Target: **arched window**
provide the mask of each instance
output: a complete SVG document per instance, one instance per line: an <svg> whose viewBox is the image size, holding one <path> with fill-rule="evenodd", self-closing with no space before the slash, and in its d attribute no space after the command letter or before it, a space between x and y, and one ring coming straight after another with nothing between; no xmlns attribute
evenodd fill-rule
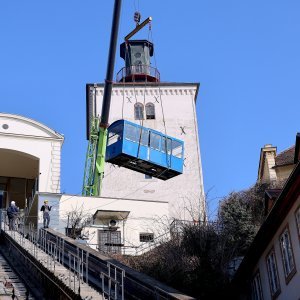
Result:
<svg viewBox="0 0 300 300"><path fill-rule="evenodd" d="M146 106L146 119L155 119L155 107L153 103L147 103Z"/></svg>
<svg viewBox="0 0 300 300"><path fill-rule="evenodd" d="M134 114L135 120L143 120L144 118L144 107L142 103L136 103L134 106Z"/></svg>

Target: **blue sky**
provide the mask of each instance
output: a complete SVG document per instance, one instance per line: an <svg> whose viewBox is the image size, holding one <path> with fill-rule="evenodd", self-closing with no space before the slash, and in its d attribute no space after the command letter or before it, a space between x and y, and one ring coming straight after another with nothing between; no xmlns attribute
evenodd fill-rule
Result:
<svg viewBox="0 0 300 300"><path fill-rule="evenodd" d="M300 71L300 2L295 0L280 1L274 0L257 1L219 0L162 1L124 0L123 4L119 42L133 27L133 13L138 5L143 19L149 16L153 17L152 32L156 50L157 65L163 81L180 82L201 82L197 105L199 130L205 187L212 211L216 208L219 199L231 191L245 188L253 184L256 179L260 149L264 144L271 143L281 151L294 143L296 132L300 131L298 118L300 93L299 87ZM65 135L62 157L62 192L79 194L81 190L87 144L85 137L85 83L102 82L105 78L113 5L113 1L89 0L50 0L11 0L0 2L0 36L1 40L0 71L0 100L2 112L18 114L35 119ZM117 53L115 72L124 65ZM142 37L147 37L146 30Z"/></svg>

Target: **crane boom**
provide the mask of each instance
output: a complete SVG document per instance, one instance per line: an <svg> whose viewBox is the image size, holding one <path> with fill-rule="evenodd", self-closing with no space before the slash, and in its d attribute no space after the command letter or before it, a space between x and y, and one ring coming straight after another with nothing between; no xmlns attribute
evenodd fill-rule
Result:
<svg viewBox="0 0 300 300"><path fill-rule="evenodd" d="M125 41L129 40L131 37L139 31L145 26L153 20L151 19L153 18L149 17L148 18L144 20L141 24L137 25L135 29L133 29L126 37L125 35L125 39L124 37Z"/></svg>

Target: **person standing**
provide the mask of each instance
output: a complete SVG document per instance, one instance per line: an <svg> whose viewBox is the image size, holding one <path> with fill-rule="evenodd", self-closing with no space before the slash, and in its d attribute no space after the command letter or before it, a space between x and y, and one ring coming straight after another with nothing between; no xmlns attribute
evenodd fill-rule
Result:
<svg viewBox="0 0 300 300"><path fill-rule="evenodd" d="M16 220L18 216L19 210L20 209L16 206L15 201L11 201L11 203L9 207L7 209L7 214L9 221L9 230L16 230Z"/></svg>
<svg viewBox="0 0 300 300"><path fill-rule="evenodd" d="M48 228L49 226L50 220L50 216L51 206L48 205L48 200L45 200L44 203L45 204L41 207L41 211L43 211L43 222L44 228Z"/></svg>

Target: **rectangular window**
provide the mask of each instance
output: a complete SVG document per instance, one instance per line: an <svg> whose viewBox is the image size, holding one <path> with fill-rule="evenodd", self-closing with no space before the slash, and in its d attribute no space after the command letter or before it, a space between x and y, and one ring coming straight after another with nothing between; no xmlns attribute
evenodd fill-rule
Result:
<svg viewBox="0 0 300 300"><path fill-rule="evenodd" d="M183 147L182 143L179 142L175 140L173 140L172 143L172 155L178 158L182 158Z"/></svg>
<svg viewBox="0 0 300 300"><path fill-rule="evenodd" d="M259 270L254 277L252 281L251 290L252 288L251 299L254 300L263 300L262 288L261 283L260 275Z"/></svg>
<svg viewBox="0 0 300 300"><path fill-rule="evenodd" d="M0 183L0 209L3 208L5 208L6 204L7 188L6 184L4 184Z"/></svg>
<svg viewBox="0 0 300 300"><path fill-rule="evenodd" d="M148 146L149 140L149 131L143 128L139 128L138 131L138 140L139 140L141 145L146 146Z"/></svg>
<svg viewBox="0 0 300 300"><path fill-rule="evenodd" d="M125 138L131 141L138 142L139 138L138 131L139 131L137 127L130 124L125 124Z"/></svg>
<svg viewBox="0 0 300 300"><path fill-rule="evenodd" d="M161 136L155 133L151 132L150 139L150 147L154 149L159 151L160 150L160 146Z"/></svg>
<svg viewBox="0 0 300 300"><path fill-rule="evenodd" d="M115 127L109 132L108 140L107 144L108 146L113 144L122 139L122 132L123 126L121 125L119 125Z"/></svg>
<svg viewBox="0 0 300 300"><path fill-rule="evenodd" d="M154 240L154 233L140 233L140 242L153 242Z"/></svg>
<svg viewBox="0 0 300 300"><path fill-rule="evenodd" d="M135 120L143 120L144 118L144 105L140 103L136 103L134 107L134 110Z"/></svg>
<svg viewBox="0 0 300 300"><path fill-rule="evenodd" d="M272 297L275 297L280 294L280 285L278 275L276 259L275 255L274 248L273 248L268 255L266 259L268 273L270 288L271 293Z"/></svg>
<svg viewBox="0 0 300 300"><path fill-rule="evenodd" d="M146 107L146 119L155 119L155 108L153 103L147 103L145 109Z"/></svg>
<svg viewBox="0 0 300 300"><path fill-rule="evenodd" d="M288 227L286 227L280 237L280 245L281 249L282 259L284 270L286 281L288 282L296 272L292 247L290 236L289 232Z"/></svg>
<svg viewBox="0 0 300 300"><path fill-rule="evenodd" d="M167 149L167 153L170 154L171 154L172 146L172 142L170 138L162 137L162 152L165 152L166 154L166 147Z"/></svg>
<svg viewBox="0 0 300 300"><path fill-rule="evenodd" d="M297 231L299 239L300 241L300 206L299 206L296 211L295 214L296 223Z"/></svg>
<svg viewBox="0 0 300 300"><path fill-rule="evenodd" d="M121 240L121 233L120 231L102 230L98 230L98 249L100 252L107 253L121 253L121 245L122 247Z"/></svg>

